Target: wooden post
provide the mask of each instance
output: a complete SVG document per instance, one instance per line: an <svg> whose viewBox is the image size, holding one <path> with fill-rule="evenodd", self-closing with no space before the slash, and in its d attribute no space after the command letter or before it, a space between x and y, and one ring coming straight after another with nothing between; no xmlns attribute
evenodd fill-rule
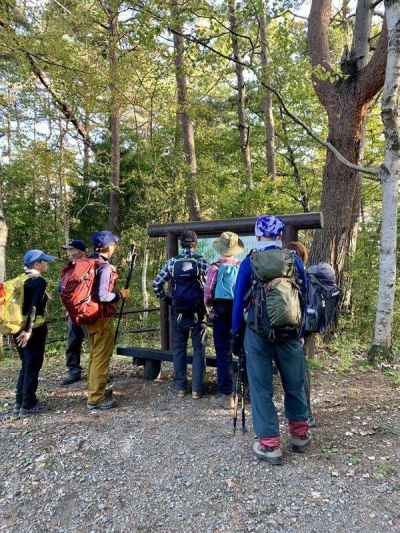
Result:
<svg viewBox="0 0 400 533"><path fill-rule="evenodd" d="M286 246L289 242L298 240L298 229L293 225L287 224L285 227L283 235L283 242Z"/></svg>
<svg viewBox="0 0 400 533"><path fill-rule="evenodd" d="M167 252L168 258L175 257L178 253L178 237L176 233L170 232L167 237ZM172 350L173 346L173 341L174 333L172 315L172 310L170 306L169 309L168 323L169 331L169 350Z"/></svg>
<svg viewBox="0 0 400 533"><path fill-rule="evenodd" d="M161 349L168 351L172 348L172 334L173 336L171 325L171 311L169 307L165 302L161 301L160 304L160 323L161 345ZM172 232L167 233L166 251L167 259L176 256L178 252L178 242L177 235Z"/></svg>

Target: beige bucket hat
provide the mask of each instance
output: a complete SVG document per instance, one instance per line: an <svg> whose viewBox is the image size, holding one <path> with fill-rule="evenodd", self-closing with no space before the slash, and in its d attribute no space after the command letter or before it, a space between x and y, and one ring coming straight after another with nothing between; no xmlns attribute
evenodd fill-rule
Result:
<svg viewBox="0 0 400 533"><path fill-rule="evenodd" d="M227 231L222 233L213 243L213 248L223 256L234 256L240 254L244 251L245 247L242 241L236 233Z"/></svg>

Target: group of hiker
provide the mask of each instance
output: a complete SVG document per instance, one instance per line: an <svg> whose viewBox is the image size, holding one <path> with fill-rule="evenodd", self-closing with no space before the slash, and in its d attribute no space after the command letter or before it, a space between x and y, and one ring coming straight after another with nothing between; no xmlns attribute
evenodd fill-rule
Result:
<svg viewBox="0 0 400 533"><path fill-rule="evenodd" d="M197 251L198 238L193 230L184 231L180 237L181 252L163 265L153 282L154 293L170 307L173 327L173 360L176 397L183 400L188 390L187 367L187 349L190 336L193 348L191 395L194 400L200 399L204 393L205 357L208 322L212 324L216 358L218 398L224 408L234 408L235 404L232 355L245 358L254 428L257 438L252 446L256 456L273 464L282 464L282 450L277 412L273 400L273 368L277 369L281 377L285 397L284 404L289 430L289 448L302 453L310 443L309 412L305 389L305 368L304 340L306 335L323 330L331 318L327 316L328 298L322 298L324 286L320 279L314 284L317 273L307 274L304 263L308 253L301 243L295 242L283 247L284 222L271 214L258 217L255 226L256 247L240 262L238 257L245 252L245 245L236 233L225 230L212 244L220 257L210 265ZM88 336L90 349L87 377L88 389L87 406L90 413L111 409L115 405L112 396L106 389L109 365L115 342L115 334L112 318L116 315L117 302L128 297L129 289L116 289L117 272L110 262L119 238L108 231L99 231L92 236L93 254L88 256L84 241L74 240L65 246L69 261L61 273L59 291L68 315L68 337L66 357L68 372L63 384L68 385L81 379L80 352L83 339ZM42 366L47 330L45 319L46 295L46 282L42 276L55 258L39 250L31 250L24 255L24 274L17 278L22 289L22 307L23 327L13 333L22 363L17 385L15 413L23 416L39 412L45 407L36 397L39 372ZM332 302L338 295L332 269L327 264L321 264L329 286L324 294L330 294Z"/></svg>
<svg viewBox="0 0 400 533"><path fill-rule="evenodd" d="M66 357L69 374L63 384L68 384L81 379L80 354L82 342L86 335L89 340L90 350L87 374L87 408L91 413L113 407L113 400L106 390L109 365L114 347L114 328L112 319L116 313L118 300L129 297L129 289L116 289L117 272L110 260L120 239L110 231L99 231L92 236L93 254L87 255L86 247L82 240L73 240L64 247L68 256L68 262L62 271L59 286L59 292L68 314L68 343ZM2 332L12 334L21 360L21 367L16 389L16 399L14 411L15 416L27 416L39 413L46 409L46 405L37 398L38 377L43 363L47 333L46 314L46 306L48 299L46 291L47 283L42 275L56 258L40 250L35 249L27 251L23 258L24 273L16 278L2 284L0 298L0 320Z"/></svg>

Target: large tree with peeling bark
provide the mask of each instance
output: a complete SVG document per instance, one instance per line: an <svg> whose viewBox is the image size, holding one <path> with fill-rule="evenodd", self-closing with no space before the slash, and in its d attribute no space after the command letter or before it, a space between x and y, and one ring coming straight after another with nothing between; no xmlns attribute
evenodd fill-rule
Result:
<svg viewBox="0 0 400 533"><path fill-rule="evenodd" d="M400 120L399 116L400 82L400 4L399 0L385 0L385 9L388 32L388 50L384 90L382 101L382 118L384 126L385 144L385 155L384 162L381 168L381 177L383 188L383 201L380 248L379 288L373 344L369 353L369 360L374 363L378 356L390 360L392 343L392 333L396 280L397 221L398 203L398 191L400 179Z"/></svg>
<svg viewBox="0 0 400 533"><path fill-rule="evenodd" d="M380 34L372 51L370 47L371 37L371 12L374 4L369 0L358 0L355 18L353 41L350 50L344 49L340 64L332 65L333 54L331 50L328 37L332 15L332 0L313 0L309 17L308 33L313 73L313 82L314 88L328 115L328 141L349 161L355 164L359 163L363 137L364 124L372 99L383 86L385 70L387 42L387 31L384 23ZM359 214L361 178L357 171L342 164L332 152L328 150L325 165L321 198L321 209L324 215L325 225L324 229L316 234L312 248L311 259L328 261L334 265L341 281L346 257L349 251L352 234Z"/></svg>

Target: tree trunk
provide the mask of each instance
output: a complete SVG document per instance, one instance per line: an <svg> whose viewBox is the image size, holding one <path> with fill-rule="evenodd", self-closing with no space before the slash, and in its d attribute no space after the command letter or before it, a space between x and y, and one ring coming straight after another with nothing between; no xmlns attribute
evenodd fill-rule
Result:
<svg viewBox="0 0 400 533"><path fill-rule="evenodd" d="M5 281L6 271L6 248L8 232L8 228L7 225L2 208L0 208L0 282Z"/></svg>
<svg viewBox="0 0 400 533"><path fill-rule="evenodd" d="M88 142L84 139L83 142L83 179L85 183L87 183L89 179L89 175L90 153L90 146ZM89 129L89 114L86 110L85 114L84 123L85 129L88 133Z"/></svg>
<svg viewBox="0 0 400 533"><path fill-rule="evenodd" d="M60 203L61 219L62 227L64 235L64 240L63 244L67 244L70 239L70 228L68 208L68 198L66 182L65 180L64 163L65 158L64 157L64 142L68 127L67 123L64 128L61 120L63 119L59 118L59 166L58 170L59 186Z"/></svg>
<svg viewBox="0 0 400 533"><path fill-rule="evenodd" d="M237 110L239 127L240 147L246 178L248 188L251 189L253 187L252 172L251 157L249 139L249 133L250 129L246 117L246 92L242 66L241 61L238 38L237 34L238 28L236 13L236 0L229 0L229 18L233 56L235 63L235 67L237 82L237 89L238 93L237 100Z"/></svg>
<svg viewBox="0 0 400 533"><path fill-rule="evenodd" d="M172 0L171 4L174 29L173 38L174 42L175 62L175 71L177 90L177 123L179 123L182 131L185 162L187 167L186 176L186 196L189 215L191 220L201 220L201 214L200 204L197 192L197 164L193 124L188 111L189 105L187 91L187 80L184 63L184 49L183 24L180 17L180 6L177 0ZM179 139L178 134L175 138Z"/></svg>
<svg viewBox="0 0 400 533"><path fill-rule="evenodd" d="M147 276L149 260L149 250L147 246L147 242L146 242L144 250L142 270L141 279L141 288L143 305L143 309L148 309L149 305L149 296L147 288ZM143 326L146 326L148 319L148 311L144 311L143 316Z"/></svg>
<svg viewBox="0 0 400 533"><path fill-rule="evenodd" d="M357 13L352 51L348 53L345 49L340 65L345 76L339 77L330 63L330 49L328 36L331 19L331 0L312 0L308 30L309 44L313 69L313 84L317 94L328 115L329 141L351 162L358 163L362 144L363 124L371 101L383 85L386 56L387 38L386 26L384 24L373 55L368 59L369 6L365 0L358 0ZM324 229L315 234L311 252L311 261L328 261L334 266L341 284L345 259L349 251L351 237L355 235L353 230L357 220L354 216L354 210L359 205L360 179L357 172L342 165L333 154L328 151L325 165L321 198L321 207L324 217ZM330 81L331 74L337 81Z"/></svg>
<svg viewBox="0 0 400 533"><path fill-rule="evenodd" d="M111 99L110 106L111 114L110 118L111 140L111 188L109 202L109 229L118 233L120 224L120 193L119 189L120 185L120 111L118 93L117 89L118 85L118 14L119 0L112 0L109 21L110 42L109 55L110 89Z"/></svg>
<svg viewBox="0 0 400 533"><path fill-rule="evenodd" d="M272 95L270 91L264 87L262 89L263 94L262 99L262 110L264 119L265 131L265 148L266 166L268 175L274 180L276 179L275 141L275 129L273 113L272 99ZM260 35L262 75L263 82L266 84L270 84L269 74L268 43L268 21L265 14L267 8L264 4L263 0L261 0L261 10L258 18L259 22Z"/></svg>
<svg viewBox="0 0 400 533"><path fill-rule="evenodd" d="M316 233L312 246L310 262L326 261L334 266L341 284L344 264L349 248L351 233L354 225L353 208L356 195L360 195L360 177L358 172L343 165L332 152L327 151L322 188L321 207L324 217L324 229ZM367 106L360 110L352 101L351 96L340 99L328 115L329 140L349 161L358 164L360 154L363 116L367 111Z"/></svg>
<svg viewBox="0 0 400 533"><path fill-rule="evenodd" d="M398 109L400 94L400 2L391 0L385 0L385 8L389 41L384 90L382 101L382 120L384 125L385 145L385 154L381 171L383 189L382 224L381 228L380 249L379 287L373 343L369 355L370 362L374 362L379 357L391 360L392 330L396 282L397 223L399 177L400 175L400 121Z"/></svg>
<svg viewBox="0 0 400 533"><path fill-rule="evenodd" d="M359 70L367 65L369 56L369 37L371 28L372 18L371 0L358 0L357 5L354 31L351 55L351 60L356 64L356 70Z"/></svg>

